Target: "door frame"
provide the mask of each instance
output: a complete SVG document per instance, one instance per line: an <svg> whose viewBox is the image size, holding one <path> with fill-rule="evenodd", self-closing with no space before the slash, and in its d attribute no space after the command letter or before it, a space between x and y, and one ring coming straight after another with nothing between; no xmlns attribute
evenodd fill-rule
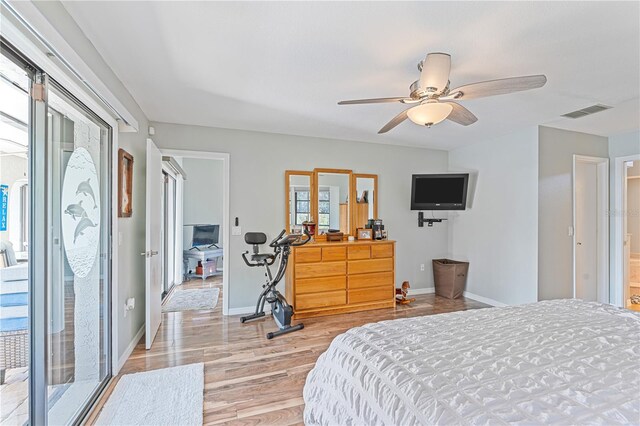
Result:
<svg viewBox="0 0 640 426"><path fill-rule="evenodd" d="M572 249L572 268L573 298L576 298L576 283L577 279L576 272L576 243L576 167L578 163L593 164L597 165L597 185L598 189L597 200L598 209L597 220L597 285L598 301L602 303L608 303L610 299L609 278L609 162L609 158L578 155L573 154L572 177L572 240L573 244Z"/></svg>
<svg viewBox="0 0 640 426"><path fill-rule="evenodd" d="M230 163L230 153L188 150L166 149L159 149L163 155L178 157L192 158L210 160L223 160L223 219L222 223L223 229L222 236L223 240L222 242L224 251L223 258L223 288L222 292L223 298L223 315L229 315L229 274L230 276L229 263L230 235L230 205L229 201ZM182 253L176 253L176 255L182 256Z"/></svg>
<svg viewBox="0 0 640 426"><path fill-rule="evenodd" d="M624 273L625 268L624 249L623 247L626 230L625 216L626 212L626 176L625 163L628 161L640 161L640 153L635 155L623 156L612 159L614 168L613 175L614 182L613 183L613 209L610 215L613 234L613 245L611 251L611 288L610 303L619 307L626 307Z"/></svg>

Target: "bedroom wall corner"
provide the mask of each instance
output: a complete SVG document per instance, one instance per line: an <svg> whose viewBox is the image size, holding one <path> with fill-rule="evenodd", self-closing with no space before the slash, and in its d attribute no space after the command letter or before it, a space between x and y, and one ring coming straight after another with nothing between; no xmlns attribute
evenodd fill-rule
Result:
<svg viewBox="0 0 640 426"><path fill-rule="evenodd" d="M538 162L538 127L531 127L522 131L449 151L449 171L465 171L471 174L467 210L450 214L450 249L455 259L470 261L467 292L508 305L537 301L537 262Z"/></svg>
<svg viewBox="0 0 640 426"><path fill-rule="evenodd" d="M572 179L574 154L608 158L608 141L606 137L541 126L539 126L539 137L538 228L538 299L543 300L573 297L573 240L568 231L569 227L573 225L573 187Z"/></svg>

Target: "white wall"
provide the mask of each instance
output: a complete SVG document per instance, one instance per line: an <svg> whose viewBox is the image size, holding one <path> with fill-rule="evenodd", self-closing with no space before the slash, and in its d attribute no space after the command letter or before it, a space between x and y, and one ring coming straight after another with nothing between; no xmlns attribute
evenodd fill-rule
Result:
<svg viewBox="0 0 640 426"><path fill-rule="evenodd" d="M145 310L145 283L144 258L139 254L145 251L145 202L146 180L146 144L148 121L144 114L128 91L67 12L59 1L50 1L46 2L33 2L36 6L89 66L92 70L137 120L141 131L137 133L119 133L119 145L134 156L133 197L133 214L131 218L122 218L117 221L122 238L114 238L114 242L120 240L118 251L118 299L112 302L122 307L128 297L136 298L136 307L125 319L122 308L118 320L118 341L119 357L125 352L136 334L144 326Z"/></svg>
<svg viewBox="0 0 640 426"><path fill-rule="evenodd" d="M188 224L220 224L220 238L218 246L222 247L223 217L223 160L183 158L182 165L187 177L183 184L183 222L178 225ZM183 247L191 248L192 227L185 227L183 234Z"/></svg>
<svg viewBox="0 0 640 426"><path fill-rule="evenodd" d="M537 242L538 188L537 184L538 164L538 128L530 128L523 131L492 140L475 142L471 145L449 152L449 170L453 172L470 172L475 180L470 185L468 197L473 201L466 211L449 213L450 222L452 257L457 260L465 260L470 262L467 288L468 292L506 304L517 304L537 301Z"/></svg>
<svg viewBox="0 0 640 426"><path fill-rule="evenodd" d="M567 230L573 223L573 191L572 175L574 154L608 158L608 138L599 136L541 126L539 126L539 158L538 247L538 278L539 282L538 296L539 300L573 297L573 240Z"/></svg>
<svg viewBox="0 0 640 426"><path fill-rule="evenodd" d="M379 215L383 220L391 238L397 240L397 283L408 279L414 289L433 287L433 278L430 264L431 259L447 255L448 223L439 224L431 228L417 228L417 212L410 211L410 186L412 173L443 172L447 170L447 153L443 151L369 144L365 143L194 126L154 123L157 135L153 138L161 148L225 152L230 154L230 219L239 218L243 233L250 231L262 231L273 237L283 228L285 221L284 170L312 170L316 168L342 168L361 173L379 174ZM262 272L245 266L239 255L248 248L241 236L232 236L227 253L230 263L229 279L231 308L247 307L254 304L263 281ZM421 262L427 266L425 271L420 271ZM372 135L372 141L379 136Z"/></svg>

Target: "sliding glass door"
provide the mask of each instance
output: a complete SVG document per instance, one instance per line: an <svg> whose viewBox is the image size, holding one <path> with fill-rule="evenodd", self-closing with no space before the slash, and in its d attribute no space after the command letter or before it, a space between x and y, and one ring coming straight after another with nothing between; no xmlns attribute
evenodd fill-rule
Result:
<svg viewBox="0 0 640 426"><path fill-rule="evenodd" d="M6 332L21 325L16 315L24 313L25 357L30 362L20 366L0 360L10 382L2 386L3 412L10 397L21 403L13 409L12 423L51 424L61 425L74 423L83 417L111 376L111 170L112 129L66 90L9 47L3 45L2 77L7 77L14 65L14 74L26 76L26 87L19 86L27 112L19 124L24 128L26 145L23 150L11 157L25 158L24 178L10 180L17 196L8 200L9 223L24 223L22 228L11 230L10 235L0 232L0 242L4 248L16 246L10 259L20 258L25 269L25 297L3 296L10 290L20 290L14 280L21 263L11 264L0 259L0 295L1 319L0 342L2 354L9 349ZM4 153L0 153L0 179L4 180L9 170L4 161ZM24 298L23 310L8 305L19 303ZM4 141L11 135L3 130L0 141ZM0 149L9 143L1 142Z"/></svg>
<svg viewBox="0 0 640 426"><path fill-rule="evenodd" d="M51 233L47 249L50 261L48 287L48 365L49 422L53 424L66 424L77 418L109 376L110 320L109 285L110 279L110 129L103 121L81 105L53 81L48 91L48 105L49 183L50 209L48 213Z"/></svg>

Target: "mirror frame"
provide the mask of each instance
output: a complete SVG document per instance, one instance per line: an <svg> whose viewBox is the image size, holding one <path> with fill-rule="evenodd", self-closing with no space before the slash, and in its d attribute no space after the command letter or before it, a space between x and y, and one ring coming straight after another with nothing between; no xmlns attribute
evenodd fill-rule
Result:
<svg viewBox="0 0 640 426"><path fill-rule="evenodd" d="M291 228L290 217L290 202L289 198L290 186L290 176L308 176L310 185L310 211L312 215L314 211L314 207L316 204L314 199L316 192L316 188L314 184L314 180L315 176L314 172L305 171L289 170L285 170L285 228L288 234L292 232Z"/></svg>
<svg viewBox="0 0 640 426"><path fill-rule="evenodd" d="M357 230L356 219L356 211L355 207L357 195L357 178L366 179L373 179L374 183L373 219L378 219L378 175L376 174L353 173L351 179L352 179L351 186L351 191L350 200L353 200L353 208L351 208L351 234L355 235Z"/></svg>
<svg viewBox="0 0 640 426"><path fill-rule="evenodd" d="M349 184L349 191L348 198L349 196L348 208L349 228L347 233L345 233L343 238L353 234L352 228L353 200L351 196L353 175L352 170L346 169L319 168L315 168L313 172L314 176L314 189L312 206L312 210L314 213L314 219L318 224L318 208L319 186L319 174L323 173L340 174L347 175ZM322 241L326 240L326 235L320 235L318 226L316 224L317 234L314 238L318 241Z"/></svg>

